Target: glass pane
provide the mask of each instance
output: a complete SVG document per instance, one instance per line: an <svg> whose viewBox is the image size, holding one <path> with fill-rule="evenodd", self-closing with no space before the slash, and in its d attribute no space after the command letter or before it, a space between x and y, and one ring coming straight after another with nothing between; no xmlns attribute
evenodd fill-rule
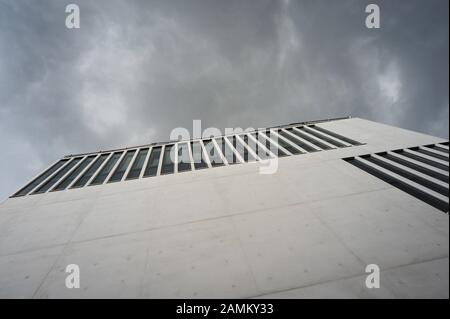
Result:
<svg viewBox="0 0 450 319"><path fill-rule="evenodd" d="M299 154L302 152L291 145L281 138L278 138L277 143L278 141L278 144L290 152L295 155L295 154ZM284 135L280 134L280 131L278 131L276 132L282 136Z"/></svg>
<svg viewBox="0 0 450 319"><path fill-rule="evenodd" d="M269 138L267 139L266 140L266 146L271 152L279 157L287 156L288 154L282 150L277 147L274 143L278 143L278 138L276 135L272 135L270 131L269 130L265 132L265 135Z"/></svg>
<svg viewBox="0 0 450 319"><path fill-rule="evenodd" d="M216 140L221 150L229 165L236 164L237 162L237 158L235 154L231 148L226 142L224 137L217 139Z"/></svg>
<svg viewBox="0 0 450 319"><path fill-rule="evenodd" d="M191 162L189 154L188 144L186 143L182 143L184 144L178 144L178 172L181 172L191 170Z"/></svg>
<svg viewBox="0 0 450 319"><path fill-rule="evenodd" d="M73 159L59 171L52 177L35 191L33 194L39 193L43 193L47 191L55 184L68 172L77 164L81 161L82 157L78 157L80 158L75 158Z"/></svg>
<svg viewBox="0 0 450 319"><path fill-rule="evenodd" d="M134 155L136 152L136 150L129 150L131 151L127 151L127 152L114 172L108 182L116 182L121 180L127 169L132 160Z"/></svg>
<svg viewBox="0 0 450 319"><path fill-rule="evenodd" d="M90 179L109 155L110 154L103 154L99 156L99 157L89 169L83 174L81 178L80 177L76 183L72 186L72 188L79 187L83 187Z"/></svg>
<svg viewBox="0 0 450 319"><path fill-rule="evenodd" d="M195 169L200 169L207 168L208 166L204 158L204 154L202 150L202 146L201 146L200 142L191 142L191 147L194 164Z"/></svg>
<svg viewBox="0 0 450 319"><path fill-rule="evenodd" d="M244 146L240 142L238 143L236 136L232 136L230 139L232 144L236 151L240 156L243 160L244 158Z"/></svg>
<svg viewBox="0 0 450 319"><path fill-rule="evenodd" d="M223 161L220 155L215 147L213 142L211 141L213 140L205 140L203 141L205 148L207 154L208 154L210 161L211 165L214 167L220 166L224 165Z"/></svg>
<svg viewBox="0 0 450 319"><path fill-rule="evenodd" d="M60 183L56 186L54 190L62 190L68 187L73 181L93 160L96 156L94 154L93 156L89 156L84 160Z"/></svg>
<svg viewBox="0 0 450 319"><path fill-rule="evenodd" d="M262 159L266 159L270 156L269 155L264 149L260 147L256 141L251 138L248 138L248 144L251 149ZM249 134L256 139L258 139L258 133Z"/></svg>
<svg viewBox="0 0 450 319"><path fill-rule="evenodd" d="M147 164L147 166L144 173L144 177L147 177L156 176L158 169L158 168L161 152L162 147L154 147L151 152L149 160Z"/></svg>
<svg viewBox="0 0 450 319"><path fill-rule="evenodd" d="M315 125L313 125L309 126L319 131L324 133L341 140L353 145L361 145L361 143L359 142L346 137L330 131L323 128Z"/></svg>
<svg viewBox="0 0 450 319"><path fill-rule="evenodd" d="M102 184L105 180L111 171L112 169L123 153L124 152L115 152L111 157L106 164L100 171L96 177L93 180L90 185L95 185Z"/></svg>
<svg viewBox="0 0 450 319"><path fill-rule="evenodd" d="M255 161L256 159L249 153L247 148L243 146L242 147L242 151L240 151L240 153L243 158L245 162L251 161ZM240 136L245 143L247 146L248 144L248 136L246 135L242 135ZM237 147L239 148L239 144L242 144L239 142Z"/></svg>
<svg viewBox="0 0 450 319"><path fill-rule="evenodd" d="M148 148L144 149L141 149L138 154L126 178L127 180L131 179L135 179L139 177L143 166L147 155L149 150Z"/></svg>
<svg viewBox="0 0 450 319"><path fill-rule="evenodd" d="M53 165L35 179L15 194L13 195L16 196L23 196L27 194L31 191L46 179L60 168L70 160L68 159L64 159L59 161Z"/></svg>
<svg viewBox="0 0 450 319"><path fill-rule="evenodd" d="M325 135L319 133L308 128L302 127L301 130L306 132L314 136L331 144L338 147L345 147L345 144L342 143L337 141L330 138Z"/></svg>
<svg viewBox="0 0 450 319"><path fill-rule="evenodd" d="M164 152L163 160L162 161L161 174L170 174L174 172L174 156L172 153L173 148L174 150L174 145L169 145L165 147Z"/></svg>
<svg viewBox="0 0 450 319"><path fill-rule="evenodd" d="M299 146L308 152L316 152L317 150L309 145L299 140L287 133L281 130L279 132L281 135L295 144ZM290 132L291 133L293 132L292 128L290 128L286 130Z"/></svg>
<svg viewBox="0 0 450 319"><path fill-rule="evenodd" d="M324 150L332 149L333 148L316 139L303 133L296 130L292 130L292 134L293 133L302 138L319 147ZM302 129L301 127L300 129Z"/></svg>

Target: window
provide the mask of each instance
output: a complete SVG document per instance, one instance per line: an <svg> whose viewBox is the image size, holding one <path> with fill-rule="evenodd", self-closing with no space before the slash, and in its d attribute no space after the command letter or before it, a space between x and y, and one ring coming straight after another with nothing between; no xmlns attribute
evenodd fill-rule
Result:
<svg viewBox="0 0 450 319"><path fill-rule="evenodd" d="M351 164L368 173L399 189L436 208L444 212L448 212L449 208L448 202L446 202L434 196L428 192L423 189L416 188L410 183L405 180L399 180L395 175L391 175L388 170L387 173L382 171L376 168L371 166L357 158L351 157L353 158L345 158L344 160Z"/></svg>
<svg viewBox="0 0 450 319"><path fill-rule="evenodd" d="M330 138L327 136L310 129L311 128L308 128L302 127L301 130L306 132L310 134L333 145L337 147L346 147L346 145L342 143Z"/></svg>
<svg viewBox="0 0 450 319"><path fill-rule="evenodd" d="M75 183L72 187L72 188L81 187L85 186L85 185L91 178L101 165L107 158L110 154L101 154L94 163Z"/></svg>
<svg viewBox="0 0 450 319"><path fill-rule="evenodd" d="M378 155L387 159L398 163L409 168L430 176L444 182L449 183L449 176L440 173L430 169L416 164L403 158L399 157L393 153L387 154L389 153L380 153L376 155Z"/></svg>
<svg viewBox="0 0 450 319"><path fill-rule="evenodd" d="M285 149L291 153L295 155L301 153L301 151L291 145L281 138L278 138L277 141L278 144ZM279 134L279 131L278 132Z"/></svg>
<svg viewBox="0 0 450 319"><path fill-rule="evenodd" d="M281 126L254 131L249 133L240 131L239 135L212 137L208 137L203 140L196 140L153 144L146 146L104 152L100 151L99 154L75 155L63 158L18 191L11 197L54 191L100 184L147 177L201 169L226 165L224 160L229 165L249 162L276 156L280 157L307 152L311 152L355 145L361 145L358 142L322 128L312 123L299 123L286 126ZM397 162L407 160L415 159L415 164L407 163L409 168L414 167L421 172L442 181L448 180L448 175L433 171L434 167L448 172L448 142L401 150L401 159L395 158ZM424 163L427 167L418 167ZM395 157L397 154L390 152Z"/></svg>
<svg viewBox="0 0 450 319"><path fill-rule="evenodd" d="M174 172L174 155L173 153L174 145L169 145L165 146L163 159L162 161L161 174L169 174Z"/></svg>
<svg viewBox="0 0 450 319"><path fill-rule="evenodd" d="M271 139L271 133L270 131L266 131L265 134L268 138L265 141L266 148L270 150L273 154L279 157L287 156L288 154L282 150L277 147ZM263 137L262 133L258 135L261 137ZM276 136L275 138L275 142L277 140Z"/></svg>
<svg viewBox="0 0 450 319"><path fill-rule="evenodd" d="M220 155L215 147L213 142L211 141L213 140L205 140L203 141L206 152L209 156L210 162L213 167L221 166L224 165L223 161Z"/></svg>
<svg viewBox="0 0 450 319"><path fill-rule="evenodd" d="M242 159L243 159L245 163L246 162L249 160L245 158L249 155L245 156L245 148L241 142L238 142L236 135L231 138L231 141L235 149Z"/></svg>
<svg viewBox="0 0 450 319"><path fill-rule="evenodd" d="M252 139L250 137L248 144L251 149L257 154L260 159L266 159L270 156L269 155L263 148L259 146L259 144ZM255 133L249 134L257 140L260 141L261 138L260 137L258 133L258 132Z"/></svg>
<svg viewBox="0 0 450 319"><path fill-rule="evenodd" d="M235 164L237 163L237 159L235 154L234 152L227 142L226 142L224 137L216 139L216 141L220 148L222 153L226 159L229 165Z"/></svg>
<svg viewBox="0 0 450 319"><path fill-rule="evenodd" d="M294 144L300 147L306 151L308 152L312 152L316 150L315 149L291 136L291 135L282 130L278 130L277 133L284 138ZM300 153L304 153L302 152L300 151Z"/></svg>
<svg viewBox="0 0 450 319"><path fill-rule="evenodd" d="M155 176L157 175L160 158L162 149L162 147L158 146L160 147L154 147L152 150L143 176L146 177L150 177Z"/></svg>
<svg viewBox="0 0 450 319"><path fill-rule="evenodd" d="M418 147L414 148L411 148L411 150L415 151L422 154L436 158L436 159L449 162L449 158L447 156L438 154Z"/></svg>
<svg viewBox="0 0 450 319"><path fill-rule="evenodd" d="M94 154L93 156L89 156L84 159L67 177L54 188L55 191L62 190L68 187L83 170L91 163L96 156Z"/></svg>
<svg viewBox="0 0 450 319"><path fill-rule="evenodd" d="M134 162L133 163L131 168L126 178L127 180L139 178L141 171L148 153L149 149L145 148L140 150Z"/></svg>
<svg viewBox="0 0 450 319"><path fill-rule="evenodd" d="M200 142L191 142L191 147L194 164L195 169L200 169L207 168L208 166L204 158L204 154L202 150L202 146L201 146Z"/></svg>
<svg viewBox="0 0 450 319"><path fill-rule="evenodd" d="M352 145L361 145L361 143L359 142L346 137L330 131L323 128L315 125L313 125L309 126L321 132L340 140L348 143Z"/></svg>
<svg viewBox="0 0 450 319"><path fill-rule="evenodd" d="M19 196L23 196L27 194L35 188L45 180L51 175L59 169L70 160L68 159L62 159L53 165L31 182L15 194L14 193L14 197Z"/></svg>
<svg viewBox="0 0 450 319"><path fill-rule="evenodd" d="M189 154L188 144L186 143L181 143L179 144L178 145L178 172L188 171L191 170L191 160Z"/></svg>
<svg viewBox="0 0 450 319"><path fill-rule="evenodd" d="M280 134L302 148L306 151L309 152L314 152L318 151L318 150L306 143L296 138L289 134L284 132L285 131L280 131ZM289 133L294 134L294 130L291 128L286 129Z"/></svg>
<svg viewBox="0 0 450 319"><path fill-rule="evenodd" d="M90 184L91 185L95 185L102 184L105 180L113 168L116 163L119 159L123 153L124 152L115 152L111 157Z"/></svg>
<svg viewBox="0 0 450 319"><path fill-rule="evenodd" d="M240 138L243 140L244 144L237 139L238 141L236 148L241 156L245 162L254 161L256 160L252 154L250 154L246 146L247 144L248 146L248 136L246 135L240 135Z"/></svg>
<svg viewBox="0 0 450 319"><path fill-rule="evenodd" d="M328 150L333 148L324 143L304 133L304 131L303 127L295 129L294 129L290 132L306 140L324 150ZM297 130L302 130L302 132L301 132Z"/></svg>
<svg viewBox="0 0 450 319"><path fill-rule="evenodd" d="M411 153L407 151L401 150L396 150L394 152L409 158L423 163L437 168L448 172L449 170L449 166L441 163L436 162L427 158Z"/></svg>
<svg viewBox="0 0 450 319"><path fill-rule="evenodd" d="M125 155L114 172L110 178L108 182L114 182L121 181L121 180L133 158L133 157L136 152L136 150L129 150Z"/></svg>
<svg viewBox="0 0 450 319"><path fill-rule="evenodd" d="M56 183L67 173L76 165L81 161L82 157L78 157L73 159L46 182L36 190L33 194L41 193L45 193L47 191Z"/></svg>
<svg viewBox="0 0 450 319"><path fill-rule="evenodd" d="M394 173L398 175L406 178L414 182L443 195L448 197L448 188L445 187L427 179L412 173L411 172L393 165L386 161L370 156L365 158L366 160L370 162Z"/></svg>

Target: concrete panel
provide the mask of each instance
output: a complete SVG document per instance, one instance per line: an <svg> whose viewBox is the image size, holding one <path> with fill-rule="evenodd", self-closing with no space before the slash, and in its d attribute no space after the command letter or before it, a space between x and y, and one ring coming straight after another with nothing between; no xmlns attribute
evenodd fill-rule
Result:
<svg viewBox="0 0 450 319"><path fill-rule="evenodd" d="M397 189L388 189L316 202L308 204L310 211L321 219L341 241L367 264L377 263L382 269L438 258L448 257L449 248L448 231L443 224L444 231L438 231L432 226L436 221L433 215L445 214ZM409 202L414 202L416 205L405 205ZM416 216L422 214L421 219ZM425 222L426 218L430 222Z"/></svg>
<svg viewBox="0 0 450 319"><path fill-rule="evenodd" d="M385 279L381 276L380 284L380 288L368 289L365 284L366 276L357 276L355 277L347 278L339 280L325 282L320 284L294 289L287 290L276 293L259 296L257 298L270 299L336 299L334 298L343 299L368 299L379 298L388 299L395 298L395 296L384 284Z"/></svg>
<svg viewBox="0 0 450 319"><path fill-rule="evenodd" d="M142 297L149 298L244 298L259 294L251 272L240 244L239 238L231 221L227 217L215 220L184 225L153 231L151 234L145 278L145 284Z"/></svg>
<svg viewBox="0 0 450 319"><path fill-rule="evenodd" d="M70 240L84 217L91 209L92 201L88 200L79 200L40 206L31 209L25 209L19 213L13 214L0 214L0 255L15 253L64 244Z"/></svg>
<svg viewBox="0 0 450 319"><path fill-rule="evenodd" d="M427 262L405 266L389 270L381 273L381 277L385 281L385 285L390 289L397 298L436 298L449 299L449 258L444 258Z"/></svg>
<svg viewBox="0 0 450 319"><path fill-rule="evenodd" d="M30 252L5 256L0 257L0 298L32 298L34 293L35 293L62 251L63 247L61 246L50 248L49 249L37 250Z"/></svg>
<svg viewBox="0 0 450 319"><path fill-rule="evenodd" d="M146 256L146 246L149 240L148 233L139 233L130 235L120 236L67 245L56 266L52 268L49 274L35 296L37 298L135 298L139 297L143 278ZM68 275L65 271L68 264L77 264L80 268L80 289L68 289L65 285L65 280Z"/></svg>
<svg viewBox="0 0 450 319"><path fill-rule="evenodd" d="M314 215L309 212L307 205L298 205L294 206L232 217L238 231L241 241L249 263L255 276L258 287L263 293L267 293L321 282L329 280L334 280L362 273L365 267Z"/></svg>

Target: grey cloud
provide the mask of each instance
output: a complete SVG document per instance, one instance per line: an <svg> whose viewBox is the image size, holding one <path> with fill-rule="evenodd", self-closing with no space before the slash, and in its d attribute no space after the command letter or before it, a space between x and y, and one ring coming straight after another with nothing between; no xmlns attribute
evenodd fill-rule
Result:
<svg viewBox="0 0 450 319"><path fill-rule="evenodd" d="M14 1L0 0L0 140L5 151L1 159L2 167L8 168L2 175L0 198L4 198L51 162L66 154L139 144L168 139L171 130L176 127L192 127L192 119L201 119L204 127L259 127L315 119L352 115L383 122L448 138L448 2L444 0L422 1L376 1L381 7L382 26L380 30L367 30L364 25L366 1L347 0L337 1L193 1L77 1L81 10L81 30L68 30L64 27L65 3L58 1Z"/></svg>

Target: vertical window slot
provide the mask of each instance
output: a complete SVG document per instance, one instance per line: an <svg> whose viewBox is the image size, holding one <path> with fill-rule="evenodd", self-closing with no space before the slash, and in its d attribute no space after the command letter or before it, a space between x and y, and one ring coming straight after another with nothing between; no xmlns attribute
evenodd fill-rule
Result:
<svg viewBox="0 0 450 319"><path fill-rule="evenodd" d="M91 185L98 185L103 183L123 153L124 152L115 152L110 158L93 180L90 184Z"/></svg>
<svg viewBox="0 0 450 319"><path fill-rule="evenodd" d="M128 180L140 178L139 177L142 169L147 155L149 150L150 149L146 148L140 150L135 160L132 165L130 170L126 178Z"/></svg>
<svg viewBox="0 0 450 319"><path fill-rule="evenodd" d="M154 147L151 152L143 177L151 177L156 176L158 172L158 168L161 155L162 147L158 146L160 147Z"/></svg>

